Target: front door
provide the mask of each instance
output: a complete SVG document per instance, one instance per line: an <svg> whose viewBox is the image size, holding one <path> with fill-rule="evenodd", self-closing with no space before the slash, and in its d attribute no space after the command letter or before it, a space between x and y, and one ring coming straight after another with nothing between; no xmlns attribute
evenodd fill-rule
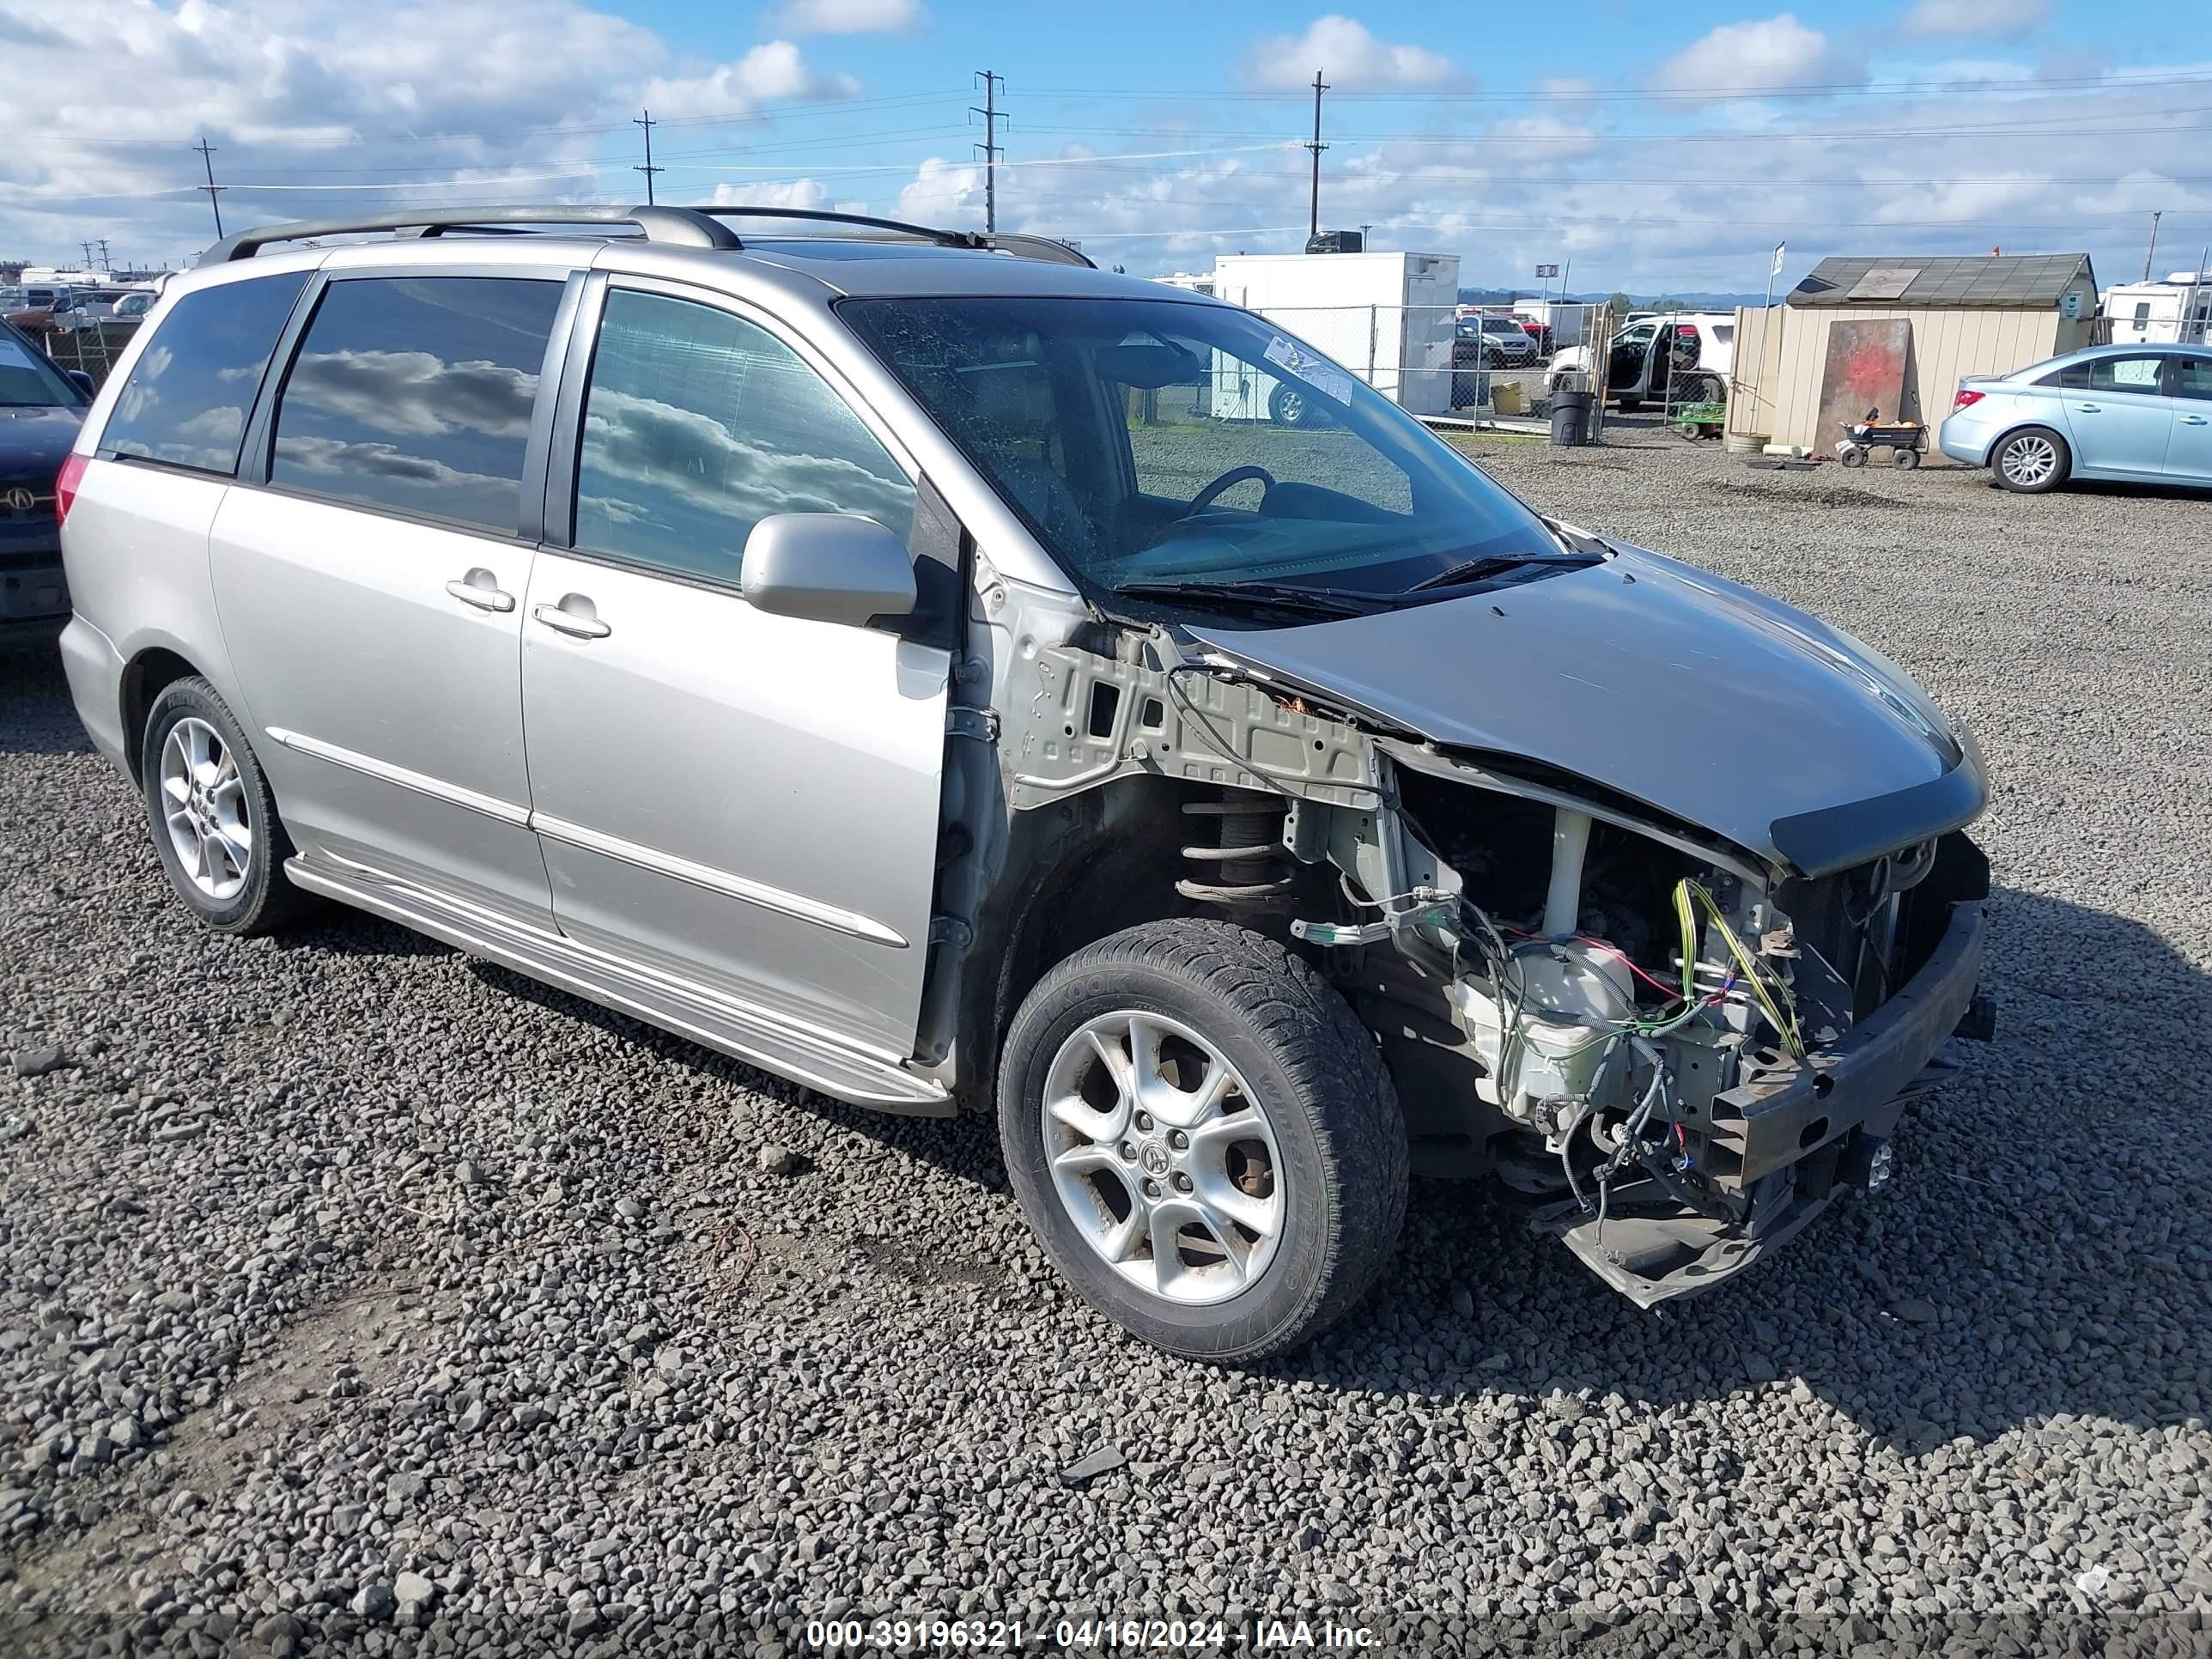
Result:
<svg viewBox="0 0 2212 1659"><path fill-rule="evenodd" d="M2212 486L2212 358L2178 356L2172 360L2171 385L2174 417L2166 458L2166 473L2175 481L2201 486Z"/></svg>
<svg viewBox="0 0 2212 1659"><path fill-rule="evenodd" d="M911 477L809 355L733 301L621 278L605 289L592 352L590 298L569 373L588 360L574 465L573 508L537 556L523 616L523 692L532 803L558 926L579 942L678 975L773 1014L797 1018L892 1060L909 1054L918 1018L933 885L950 653L880 631L756 612L741 596L742 552L751 526L771 513L863 513L907 535L915 512Z"/></svg>
<svg viewBox="0 0 2212 1659"><path fill-rule="evenodd" d="M1651 373L1650 359L1655 349L1657 325L1648 320L1631 325L1614 338L1609 349L1607 386L1609 391L1630 398L1642 398Z"/></svg>
<svg viewBox="0 0 2212 1659"><path fill-rule="evenodd" d="M2176 403L2163 393L2164 355L2148 353L2094 358L2069 368L2062 383L2064 411L2076 467L2106 474L2154 478L2164 474Z"/></svg>
<svg viewBox="0 0 2212 1659"><path fill-rule="evenodd" d="M325 854L426 883L540 925L550 925L545 872L530 829L520 697L520 628L536 537L523 537L523 482L538 390L564 285L553 279L377 275L333 279L324 290L278 394L265 483L244 482L227 493L212 527L212 571L221 621L263 761L296 843L311 857Z"/></svg>

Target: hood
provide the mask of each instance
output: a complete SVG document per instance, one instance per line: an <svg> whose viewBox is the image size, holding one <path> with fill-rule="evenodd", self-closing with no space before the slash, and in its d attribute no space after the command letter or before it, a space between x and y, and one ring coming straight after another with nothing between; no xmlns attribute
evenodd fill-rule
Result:
<svg viewBox="0 0 2212 1659"><path fill-rule="evenodd" d="M1194 629L1207 647L1452 748L1531 760L1589 781L1808 875L1840 868L1968 822L1987 800L1978 756L1902 671L1879 653L1804 613L1724 579L1641 550L1624 549L1605 562L1464 598L1319 624L1259 631Z"/></svg>
<svg viewBox="0 0 2212 1659"><path fill-rule="evenodd" d="M87 410L82 405L64 407L0 407L0 481L37 480L42 486L50 488L77 435Z"/></svg>

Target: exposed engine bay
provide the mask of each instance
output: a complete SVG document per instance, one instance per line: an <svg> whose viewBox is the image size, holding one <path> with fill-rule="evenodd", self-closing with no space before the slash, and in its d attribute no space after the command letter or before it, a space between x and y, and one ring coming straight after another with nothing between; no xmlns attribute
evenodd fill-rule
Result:
<svg viewBox="0 0 2212 1659"><path fill-rule="evenodd" d="M1818 878L1583 781L1443 747L1217 653L1194 653L1165 630L1121 634L1102 653L1071 644L1030 653L1033 693L999 747L1011 806L1024 812L1137 774L1183 786L1181 902L1303 945L1381 1044L1408 1123L1417 1172L1495 1176L1533 1206L1534 1225L1559 1237L1609 1283L1645 1305L1724 1279L1810 1220L1840 1188L1879 1186L1888 1169L1888 1135L1906 1100L1945 1073L1931 1053L1954 1028L1972 1036L1990 1017L1973 989L1987 865L1960 833L1926 836ZM1941 995L1899 994L1935 963Z"/></svg>

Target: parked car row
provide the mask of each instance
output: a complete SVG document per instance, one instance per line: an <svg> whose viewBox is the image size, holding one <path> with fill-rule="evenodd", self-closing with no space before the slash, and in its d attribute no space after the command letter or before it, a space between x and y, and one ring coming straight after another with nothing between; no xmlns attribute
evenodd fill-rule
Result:
<svg viewBox="0 0 2212 1659"><path fill-rule="evenodd" d="M81 288L61 285L38 284L0 290L0 319L33 335L76 332L111 322L136 323L146 315L158 296L149 289L119 288Z"/></svg>

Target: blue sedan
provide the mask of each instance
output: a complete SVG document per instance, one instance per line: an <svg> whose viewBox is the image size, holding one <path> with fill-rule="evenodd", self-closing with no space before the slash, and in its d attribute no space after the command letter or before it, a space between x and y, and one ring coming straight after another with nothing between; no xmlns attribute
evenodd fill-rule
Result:
<svg viewBox="0 0 2212 1659"><path fill-rule="evenodd" d="M2185 345L2094 347L2039 363L2000 378L1965 380L1938 436L1939 448L1953 460L1991 469L1998 484L2030 494L2051 490L2069 478L2212 486L2212 348Z"/></svg>

